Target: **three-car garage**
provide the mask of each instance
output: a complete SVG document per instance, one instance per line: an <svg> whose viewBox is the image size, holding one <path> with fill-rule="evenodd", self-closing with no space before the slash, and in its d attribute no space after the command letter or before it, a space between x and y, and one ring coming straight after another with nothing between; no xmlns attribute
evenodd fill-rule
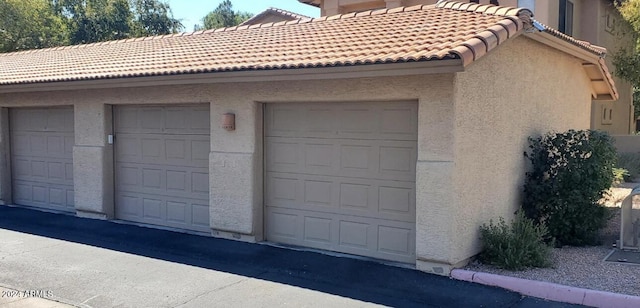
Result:
<svg viewBox="0 0 640 308"><path fill-rule="evenodd" d="M409 101L392 102L275 103L262 105L264 109L263 145L264 149L264 240L281 244L314 248L401 262L415 262L415 245L417 130L417 103ZM211 121L209 104L182 104L178 105L114 105L110 110L113 164L113 219L201 233L210 233L210 196L209 153L216 148L211 143ZM10 109L13 200L14 204L74 213L73 151L74 143L74 109L70 107Z"/></svg>

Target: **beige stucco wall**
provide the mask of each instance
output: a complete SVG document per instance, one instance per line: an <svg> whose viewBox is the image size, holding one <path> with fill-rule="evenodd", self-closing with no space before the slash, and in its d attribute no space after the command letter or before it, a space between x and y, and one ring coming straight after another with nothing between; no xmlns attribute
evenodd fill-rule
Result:
<svg viewBox="0 0 640 308"><path fill-rule="evenodd" d="M11 181L10 152L9 120L8 108L0 108L0 205L5 205L12 200Z"/></svg>
<svg viewBox="0 0 640 308"><path fill-rule="evenodd" d="M114 218L113 145L107 143L107 135L112 134L112 110L111 105L106 105L100 102L87 102L74 104L75 144L73 149L74 201L78 215L85 217L104 218Z"/></svg>
<svg viewBox="0 0 640 308"><path fill-rule="evenodd" d="M613 55L622 48L630 49L635 46L635 41L630 33L631 29L622 19L616 9L609 5L607 1L601 0L597 5L592 5L597 8L596 16L592 16L593 20L597 20L597 32L595 37L593 33L589 33L590 37L583 37L596 44L608 48L608 55L605 59L607 65L614 76L614 80L620 96L617 101L605 102L600 102L594 101L592 109L592 128L607 131L612 134L628 134L635 131L635 120L633 116L633 98L632 85L628 82L616 77L614 73L616 69L613 63ZM610 124L606 124L601 121L603 108L609 108L613 112ZM613 28L607 26L607 17L614 26Z"/></svg>
<svg viewBox="0 0 640 308"><path fill-rule="evenodd" d="M470 257L479 252L479 226L501 216L511 220L515 210L519 207L526 163L523 153L528 147L527 138L553 130L562 131L569 129L588 129L590 120L590 85L579 60L522 36L514 40L506 43L490 54L468 67L465 72L457 74L455 81L455 163L453 177L455 192L450 210L456 222L453 232L456 236L450 256L452 264Z"/></svg>

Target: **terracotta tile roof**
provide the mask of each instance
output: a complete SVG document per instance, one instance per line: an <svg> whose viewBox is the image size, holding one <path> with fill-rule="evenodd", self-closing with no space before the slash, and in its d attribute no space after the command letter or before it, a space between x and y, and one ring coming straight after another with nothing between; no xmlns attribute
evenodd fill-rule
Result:
<svg viewBox="0 0 640 308"><path fill-rule="evenodd" d="M294 20L299 19L308 19L312 17L299 14L289 11L281 9L270 7L260 13L255 15L249 19L240 24L240 26L256 24L259 20L270 15L280 17L284 21Z"/></svg>
<svg viewBox="0 0 640 308"><path fill-rule="evenodd" d="M505 7L450 1L439 0L436 7L471 12L511 16L517 16L519 19L514 21L519 24L518 31L523 27L528 32L534 32L538 31L543 32L561 40L569 44L580 48L600 58L590 64L597 64L600 76L592 78L592 85L600 91L595 96L601 97L605 100L616 100L619 96L615 83L603 59L607 52L606 48L594 45L586 41L578 40L559 31L541 23L532 18L533 16L532 12L526 9L513 9ZM475 41L476 45L472 44L472 40L462 45L472 50L466 52L466 57L464 48L458 47L453 50L457 50L465 61L465 65L472 59L470 53L482 49L478 41ZM482 42L487 46L487 51L494 47L488 40L490 36ZM473 60L477 59L477 55L475 52ZM495 36L500 35L494 31ZM479 35L485 37L487 35Z"/></svg>
<svg viewBox="0 0 640 308"><path fill-rule="evenodd" d="M431 5L372 11L270 24L255 25L162 36L141 38L82 45L0 54L0 84L9 84L147 76L229 71L302 68L434 60L463 57L481 43L480 37L491 28L502 38L510 37L523 27L518 17L474 13L441 8Z"/></svg>
<svg viewBox="0 0 640 308"><path fill-rule="evenodd" d="M436 5L422 5L369 11L311 19L307 18L290 21L124 40L82 45L0 54L0 85L39 83L79 80L88 80L233 71L289 69L395 63L452 59L461 59L465 66L476 60L506 40L522 33L529 10L449 1L441 1ZM590 51L591 47L574 39L562 37L568 42Z"/></svg>

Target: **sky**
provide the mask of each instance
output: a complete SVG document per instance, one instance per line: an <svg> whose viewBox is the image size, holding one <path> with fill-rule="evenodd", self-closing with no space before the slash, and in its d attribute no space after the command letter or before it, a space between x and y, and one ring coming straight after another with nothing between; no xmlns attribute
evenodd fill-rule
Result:
<svg viewBox="0 0 640 308"><path fill-rule="evenodd" d="M169 4L173 12L174 18L181 20L185 27L184 31L188 32L193 31L194 25L200 23L200 20L208 13L214 10L223 0L165 0ZM273 7L312 17L318 17L320 13L319 8L300 3L296 0L231 0L234 11L239 11L248 12L253 14L257 14L270 7Z"/></svg>

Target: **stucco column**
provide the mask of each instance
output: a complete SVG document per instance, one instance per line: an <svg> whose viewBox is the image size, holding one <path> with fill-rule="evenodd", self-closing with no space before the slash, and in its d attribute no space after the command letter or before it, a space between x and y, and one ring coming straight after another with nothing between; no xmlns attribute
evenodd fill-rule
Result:
<svg viewBox="0 0 640 308"><path fill-rule="evenodd" d="M74 108L75 130L75 145L73 151L73 169L75 193L75 206L78 215L84 217L107 219L112 218L114 213L113 189L113 145L107 143L107 136L112 133L112 107L99 103L77 103Z"/></svg>
<svg viewBox="0 0 640 308"><path fill-rule="evenodd" d="M392 9L390 8L395 8L403 6L403 1L401 0L385 0L386 4L386 8Z"/></svg>
<svg viewBox="0 0 640 308"><path fill-rule="evenodd" d="M10 152L10 146L9 115L8 108L0 108L0 205L12 204L11 187L11 169L10 161L11 157Z"/></svg>
<svg viewBox="0 0 640 308"><path fill-rule="evenodd" d="M237 239L248 241L259 241L263 239L262 212L262 184L263 180L262 161L262 109L261 105L251 101L242 101L222 100L211 103L211 141L210 164L210 224L213 236ZM222 116L226 113L235 113L236 127L234 131L228 131L222 128Z"/></svg>
<svg viewBox="0 0 640 308"><path fill-rule="evenodd" d="M325 0L322 5L322 16L331 16L335 15L340 14L340 10L339 1L337 0Z"/></svg>
<svg viewBox="0 0 640 308"><path fill-rule="evenodd" d="M418 159L416 173L416 265L419 270L444 275L448 275L451 269L451 262L452 246L454 242L455 219L454 188L453 174L454 170L454 105L451 97L442 97L438 98L420 98L419 103L418 134Z"/></svg>

